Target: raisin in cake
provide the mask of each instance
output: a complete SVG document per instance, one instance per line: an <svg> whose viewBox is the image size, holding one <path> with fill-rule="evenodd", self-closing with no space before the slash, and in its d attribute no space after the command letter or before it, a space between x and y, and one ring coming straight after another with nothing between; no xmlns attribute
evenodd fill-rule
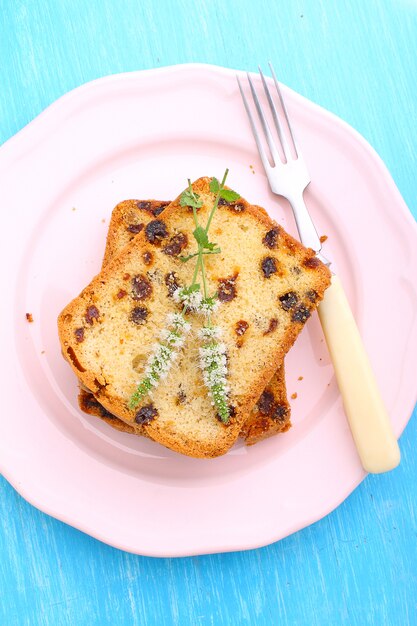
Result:
<svg viewBox="0 0 417 626"><path fill-rule="evenodd" d="M220 254L207 257L206 268L209 292L217 292L221 304L212 321L222 328L227 348L230 392L229 400L233 417L228 425L219 422L203 383L198 364L198 349L195 336L201 322L190 314L189 319L193 327L180 358L167 379L135 410L129 409L129 400L142 376L146 361L154 343L166 322L167 313L179 311L171 295L177 286L191 284L194 264L181 262L177 256L195 251L193 236L194 224L191 209L180 206L178 198L144 228L126 247L60 314L58 324L63 353L80 379L94 394L103 406L136 430L144 428L151 438L174 450L194 457L213 457L226 453L236 440L251 410L324 293L330 281L330 272L313 253L287 234L264 213L241 198L236 203L220 205L212 222L210 236L223 249ZM193 191L200 195L203 205L198 211L200 223L206 222L215 197L210 191L210 178L203 178L193 183ZM237 337L235 329L243 323L248 325L243 337Z"/></svg>
<svg viewBox="0 0 417 626"><path fill-rule="evenodd" d="M253 445L258 442L277 434L285 432L291 427L289 404L287 398L285 385L284 384L285 395L283 396L281 392L281 387L275 383L284 377L284 365L276 371L272 380L266 387L243 425L240 436L244 438L247 445Z"/></svg>
<svg viewBox="0 0 417 626"><path fill-rule="evenodd" d="M268 386L251 412L240 434L245 440L247 444L251 445L272 435L284 432L290 428L290 407L287 397L284 364L277 369ZM169 203L165 201L149 200L127 200L118 204L113 210L109 227L103 263L103 268L153 219L158 216ZM93 394L82 387L79 394L79 406L85 412L99 417L108 424L123 432L134 432L133 428L117 418L104 408L100 404ZM235 331L238 337L242 337L248 327L244 324L240 324Z"/></svg>

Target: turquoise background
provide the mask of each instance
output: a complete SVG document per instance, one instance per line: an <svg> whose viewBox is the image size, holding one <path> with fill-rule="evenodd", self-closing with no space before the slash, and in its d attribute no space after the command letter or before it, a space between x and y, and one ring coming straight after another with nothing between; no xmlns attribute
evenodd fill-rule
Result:
<svg viewBox="0 0 417 626"><path fill-rule="evenodd" d="M27 504L4 479L0 479L0 625L142 625L189 624L196 625L275 624L296 626L417 624L417 464L416 443L417 417L415 411L400 442L403 456L401 466L387 475L369 476L337 510L309 528L268 547L247 552L178 559L154 559L130 555L107 546L42 513ZM203 62L256 71L257 64L271 59L284 83L342 117L364 135L384 159L411 211L417 216L416 182L417 108L417 2L410 0L277 0L205 0L139 1L127 0L0 0L0 143L6 141L59 96L85 82L108 74L188 62Z"/></svg>

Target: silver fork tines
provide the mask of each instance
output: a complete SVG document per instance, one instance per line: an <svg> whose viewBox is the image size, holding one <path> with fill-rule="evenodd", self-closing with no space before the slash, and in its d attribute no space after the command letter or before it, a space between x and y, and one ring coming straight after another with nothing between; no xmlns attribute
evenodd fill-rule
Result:
<svg viewBox="0 0 417 626"><path fill-rule="evenodd" d="M284 153L285 161L288 161L290 154L290 148L285 134L278 116L277 111L269 90L263 73L260 67L258 67L262 82L268 101L274 122L282 148ZM277 90L280 98L281 104L283 103L282 96L277 82ZM250 79L249 75L248 77L249 81Z"/></svg>
<svg viewBox="0 0 417 626"><path fill-rule="evenodd" d="M303 194L311 179L291 125L284 99L272 65L269 64L276 93L278 97L279 112L275 103L266 78L259 67L260 77L272 117L277 137L278 145L270 127L252 78L248 73L247 76L252 98L272 160L269 160L266 148L257 127L250 105L238 76L237 77L239 88L263 165L273 192L288 199L292 207L296 223L302 243L319 253L321 249L321 242L303 199ZM319 257L325 264L330 262L318 253ZM279 148L281 149L284 159L281 158ZM286 122L283 124L280 117ZM288 128L286 133L285 123Z"/></svg>
<svg viewBox="0 0 417 626"><path fill-rule="evenodd" d="M272 75L277 92L279 97L281 106L284 114L296 155L298 158L298 148L294 132L291 126L287 110L282 94L280 86L271 63L269 65ZM268 89L264 78L261 69L259 68L263 80L264 88L267 90L269 98L270 98L269 90ZM279 121L278 117L276 123L279 124ZM275 112L274 120L276 115L276 110ZM272 99L269 100L272 101Z"/></svg>

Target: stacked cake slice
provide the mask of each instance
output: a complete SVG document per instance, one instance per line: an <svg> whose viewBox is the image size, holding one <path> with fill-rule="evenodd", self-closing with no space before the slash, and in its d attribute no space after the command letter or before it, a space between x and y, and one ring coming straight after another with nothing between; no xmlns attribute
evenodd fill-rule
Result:
<svg viewBox="0 0 417 626"><path fill-rule="evenodd" d="M222 420L204 383L200 365L200 316L188 311L185 316L191 328L179 353L167 376L133 407L132 398L145 375L146 366L170 314L182 314L176 293L180 288L192 284L195 264L183 260L196 252L195 217L192 209L178 199L171 203L128 201L119 204L113 212L102 271L61 313L58 324L63 353L81 382L80 405L86 411L97 415L115 427L133 433L145 435L176 451L195 457L214 457L226 453L241 434L250 444L289 427L289 410L285 391L283 358L322 297L330 279L330 272L314 255L275 224L261 208L251 205L241 198L233 201L220 200L210 227L210 236L222 252L205 257L206 282L210 293L216 293L220 305L212 315L212 323L221 330L221 341L226 353L228 420ZM192 185L192 193L199 197L198 220L205 225L216 198L209 178L201 178Z"/></svg>

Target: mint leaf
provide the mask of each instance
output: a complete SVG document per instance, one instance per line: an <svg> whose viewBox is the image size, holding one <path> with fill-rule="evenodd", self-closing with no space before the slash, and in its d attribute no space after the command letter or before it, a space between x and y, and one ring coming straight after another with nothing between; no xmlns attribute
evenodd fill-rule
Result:
<svg viewBox="0 0 417 626"><path fill-rule="evenodd" d="M193 233L195 240L196 238L197 243L205 247L209 244L208 236L206 231L202 226L198 226L194 231Z"/></svg>
<svg viewBox="0 0 417 626"><path fill-rule="evenodd" d="M220 188L220 184L217 178L213 177L210 183L209 187L211 192L217 194Z"/></svg>
<svg viewBox="0 0 417 626"><path fill-rule="evenodd" d="M219 251L220 253L220 248L216 248L217 244L216 243L208 242L205 246L204 244L204 248L211 251Z"/></svg>
<svg viewBox="0 0 417 626"><path fill-rule="evenodd" d="M187 287L183 288L182 291L185 294L183 295L188 295L194 292L200 291L200 284L194 284L194 285Z"/></svg>
<svg viewBox="0 0 417 626"><path fill-rule="evenodd" d="M219 196L228 202L233 202L239 199L240 195L236 192L232 190L223 188L223 184L219 183L217 178L213 177L210 183L210 190L212 193L219 194Z"/></svg>
<svg viewBox="0 0 417 626"><path fill-rule="evenodd" d="M203 201L201 200L199 195L188 189L181 194L180 199L180 206L187 206L195 208L199 208L203 206Z"/></svg>
<svg viewBox="0 0 417 626"><path fill-rule="evenodd" d="M227 201L228 202L234 202L240 198L240 195L236 192L232 190L228 189L221 189L220 192L220 197Z"/></svg>

